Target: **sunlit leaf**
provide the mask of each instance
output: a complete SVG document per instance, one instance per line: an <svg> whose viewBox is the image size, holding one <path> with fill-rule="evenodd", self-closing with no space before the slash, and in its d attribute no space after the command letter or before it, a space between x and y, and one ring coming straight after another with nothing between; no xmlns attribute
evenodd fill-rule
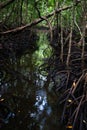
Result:
<svg viewBox="0 0 87 130"><path fill-rule="evenodd" d="M70 99L68 99L68 102L71 103L73 101Z"/></svg>
<svg viewBox="0 0 87 130"><path fill-rule="evenodd" d="M71 125L67 125L66 128L71 129L74 127Z"/></svg>
<svg viewBox="0 0 87 130"><path fill-rule="evenodd" d="M0 99L1 102L5 100L3 99L4 98Z"/></svg>

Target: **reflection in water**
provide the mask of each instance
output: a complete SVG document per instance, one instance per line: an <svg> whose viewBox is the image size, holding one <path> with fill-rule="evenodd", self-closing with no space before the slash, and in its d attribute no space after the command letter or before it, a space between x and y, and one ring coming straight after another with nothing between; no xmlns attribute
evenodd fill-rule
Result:
<svg viewBox="0 0 87 130"><path fill-rule="evenodd" d="M36 81L36 85L42 87L44 87L44 84L47 79L45 78L47 77L40 74L38 74L38 79Z"/></svg>
<svg viewBox="0 0 87 130"><path fill-rule="evenodd" d="M50 116L51 112L52 111L50 106L48 105L47 98L46 91L42 90L38 90L40 91L37 91L36 96L36 101L35 105L37 108L37 116L36 114L37 120L41 121L40 124L40 130L43 130L44 128L45 123L46 125L46 118ZM43 115L45 116L41 119L41 117L40 119L41 115ZM44 114L45 112L45 115Z"/></svg>
<svg viewBox="0 0 87 130"><path fill-rule="evenodd" d="M52 111L50 106L48 104L47 98L46 91L42 89L41 89L37 91L36 92L36 101L34 105L36 107L36 111L32 113L30 113L30 117L34 118L39 124L40 122L40 127L39 125L40 130L43 130L44 128L45 123L46 125L46 120L50 115Z"/></svg>
<svg viewBox="0 0 87 130"><path fill-rule="evenodd" d="M62 130L64 130L60 127L59 126L59 120L58 115L59 117L59 111L57 106L55 100L51 98L50 100L49 95L49 93L43 88L46 81L46 76L43 76L39 70L38 72L38 66L41 65L41 60L38 60L38 58L35 59L35 57L44 58L42 55L42 50L39 50L38 49L39 53L35 52L36 53L35 55L30 53L28 55L28 53L22 56L21 57L21 58L15 60L15 62L17 63L13 64L9 62L7 64L3 65L7 67L2 67L0 71L0 98L5 100L1 102L0 103L0 111L3 109L5 111L2 116L6 117L1 119L3 119L4 119L2 125L0 121L0 126L3 127L3 130L48 130L58 130L58 128ZM40 46L41 45L44 45L43 42L46 43L43 38L42 35L39 42ZM1 105L3 102L2 108L1 110ZM40 51L41 51L41 57L40 56ZM47 47L45 44L45 49ZM41 47L39 48L44 48L42 47ZM0 117L1 118L1 114Z"/></svg>
<svg viewBox="0 0 87 130"><path fill-rule="evenodd" d="M46 105L47 105L47 101L46 92L42 90L43 91L40 90L38 91L36 91L36 101L35 105L38 109L39 112L39 110L42 111L44 110Z"/></svg>

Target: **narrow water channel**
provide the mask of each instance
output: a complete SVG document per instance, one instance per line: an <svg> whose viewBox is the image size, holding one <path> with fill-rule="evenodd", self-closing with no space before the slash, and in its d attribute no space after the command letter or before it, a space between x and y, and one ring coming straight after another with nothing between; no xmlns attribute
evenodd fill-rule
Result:
<svg viewBox="0 0 87 130"><path fill-rule="evenodd" d="M60 116L61 108L59 108L56 95L53 94L52 97L49 95L49 91L43 87L46 82L47 78L47 72L43 71L40 67L43 63L43 59L49 58L49 57L51 53L51 49L48 44L48 40L46 39L46 35L42 34L39 34L39 39L37 42L39 48L32 54L30 52L21 56L21 58L16 59L13 63L11 59L10 59L8 63L10 64L5 64L0 71L0 115L1 113L0 117L0 129L7 130L59 130L65 130L60 122Z"/></svg>

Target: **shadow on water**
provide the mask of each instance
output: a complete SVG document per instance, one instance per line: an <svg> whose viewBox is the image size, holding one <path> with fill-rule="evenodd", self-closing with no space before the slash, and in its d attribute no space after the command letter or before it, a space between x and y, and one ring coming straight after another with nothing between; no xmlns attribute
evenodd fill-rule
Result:
<svg viewBox="0 0 87 130"><path fill-rule="evenodd" d="M42 58L47 58L51 53L50 49L49 48L47 52L43 50L48 49L48 42L46 38L46 36L40 34L38 42L39 49L34 52L33 54L29 52L29 53L23 55L19 58L14 60L16 61L14 62L13 63L11 59L4 59L6 60L4 65L2 67L1 65L0 76L0 125L1 129L6 130L52 130L56 130L60 129L63 130L62 125L60 125L60 118L59 120L61 110L58 107L56 100L56 95L53 95L52 99L49 95L49 92L44 87L45 82L46 84L47 79L46 75L48 74L45 71L43 72L40 71L40 67L43 62ZM41 74L44 73L44 75Z"/></svg>

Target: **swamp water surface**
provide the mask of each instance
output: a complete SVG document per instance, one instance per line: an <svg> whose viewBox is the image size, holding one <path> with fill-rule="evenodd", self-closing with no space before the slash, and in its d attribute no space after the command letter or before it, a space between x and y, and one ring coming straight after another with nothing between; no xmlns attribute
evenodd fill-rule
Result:
<svg viewBox="0 0 87 130"><path fill-rule="evenodd" d="M13 62L12 59L6 59L10 61L8 65L6 64L1 68L0 73L0 113L3 115L0 115L0 129L7 130L59 130L64 130L61 125L60 122L60 117L61 107L60 109L57 103L57 99L56 95L50 96L48 91L44 87L45 82L46 84L47 78L47 74L45 71L41 71L40 68L41 64L43 64L43 59L45 58L49 58L49 57L51 53L51 48L49 48L48 42L46 38L47 37L42 34L41 33L38 42L37 40L39 48L32 55L30 52L21 56L21 58L16 59L15 58ZM48 86L45 87L48 88Z"/></svg>

